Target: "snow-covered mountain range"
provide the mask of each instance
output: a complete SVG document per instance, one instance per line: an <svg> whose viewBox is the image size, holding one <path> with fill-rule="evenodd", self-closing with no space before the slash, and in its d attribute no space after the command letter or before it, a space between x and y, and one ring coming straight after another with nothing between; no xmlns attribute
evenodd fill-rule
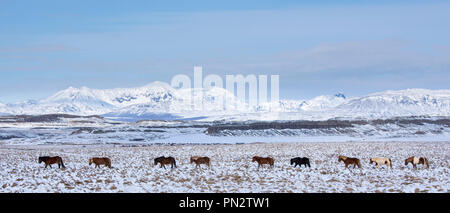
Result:
<svg viewBox="0 0 450 213"><path fill-rule="evenodd" d="M32 100L13 104L0 104L0 115L10 114L15 115L26 114L30 115L43 114L53 114L57 113L79 115L102 115L108 117L121 118L134 120L145 119L153 119L170 120L174 119L217 120L289 120L312 119L326 119L340 117L357 118L382 118L398 116L450 116L450 90L440 90L412 89L374 93L365 96L348 98L341 94L319 96L309 100L281 100L275 103L273 102L263 103L256 106L248 107L248 104L231 94L227 90L219 88L205 89L175 89L163 82L155 82L144 86L135 88L100 89L78 88L70 87L42 100L36 101Z"/></svg>

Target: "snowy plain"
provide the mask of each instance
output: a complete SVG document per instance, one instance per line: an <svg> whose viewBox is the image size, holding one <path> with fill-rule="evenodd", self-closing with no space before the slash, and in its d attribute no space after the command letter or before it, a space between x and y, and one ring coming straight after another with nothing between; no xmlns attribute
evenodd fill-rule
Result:
<svg viewBox="0 0 450 213"><path fill-rule="evenodd" d="M117 145L0 145L0 192L206 192L374 192L439 192L446 193L450 192L450 142L374 142L344 142L334 143L328 142L262 143L209 145L149 145L145 146ZM51 168L44 169L44 164L38 164L38 155L57 155L62 157L66 168L61 170L55 165ZM420 165L417 170L404 165L404 160L413 155L427 157L430 161L430 169L423 169ZM165 169L153 165L153 159L162 155L176 157L177 169ZM345 169L344 164L337 162L338 154L361 158L362 169ZM258 170L256 163L252 163L251 159L254 155L274 157L275 161L274 168L262 168ZM200 170L188 162L192 155L207 156L213 161L210 169L203 165ZM393 169L377 168L369 163L370 157L387 157L393 160ZM109 157L112 161L112 168L88 166L88 158L102 156ZM311 168L293 168L289 163L290 159L298 156L311 158Z"/></svg>

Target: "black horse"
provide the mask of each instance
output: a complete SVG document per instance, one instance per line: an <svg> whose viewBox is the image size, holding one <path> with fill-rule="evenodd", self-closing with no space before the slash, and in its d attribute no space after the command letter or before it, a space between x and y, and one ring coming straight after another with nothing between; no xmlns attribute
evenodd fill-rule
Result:
<svg viewBox="0 0 450 213"><path fill-rule="evenodd" d="M307 167L305 166L312 167L310 166L310 162L309 158L303 157L304 158L299 157L295 157L297 158L292 158L290 162L291 162L291 165L295 164L294 167L295 168L298 164L301 167L304 163L305 167Z"/></svg>
<svg viewBox="0 0 450 213"><path fill-rule="evenodd" d="M50 158L50 156L40 156L38 159L39 164L46 161L46 160Z"/></svg>

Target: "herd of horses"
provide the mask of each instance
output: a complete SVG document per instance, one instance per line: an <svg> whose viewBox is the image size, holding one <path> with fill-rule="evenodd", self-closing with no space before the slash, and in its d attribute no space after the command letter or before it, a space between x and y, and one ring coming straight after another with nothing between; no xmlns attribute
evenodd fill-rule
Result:
<svg viewBox="0 0 450 213"><path fill-rule="evenodd" d="M65 168L62 158L58 156L42 156L38 158L39 164L43 162L45 163L45 168L54 164L58 164L58 168ZM421 164L423 168L429 168L429 163L428 159L424 157L419 157L413 156L405 159L405 166L411 163L414 169L417 169L417 165ZM176 167L176 161L174 157L168 157L162 156L154 159L154 166L160 163L160 167L166 169L165 165L170 165L172 169ZM342 162L345 164L345 168L349 168L349 166L353 165L353 168L362 168L360 159L343 156L338 156L338 162ZM273 168L275 160L271 157L265 157L255 156L252 158L252 162L257 162L258 166L258 169L266 164ZM96 168L102 165L111 168L111 160L106 157L95 157L88 160L90 166L93 162ZM388 168L392 168L392 160L388 158L370 158L369 163L371 166L374 162L377 168L384 165ZM207 167L211 167L210 161L209 157L192 156L190 159L190 164L195 163L197 169L202 164L206 165ZM311 167L309 158L303 157L298 157L290 159L290 165L299 166L305 165L305 167Z"/></svg>

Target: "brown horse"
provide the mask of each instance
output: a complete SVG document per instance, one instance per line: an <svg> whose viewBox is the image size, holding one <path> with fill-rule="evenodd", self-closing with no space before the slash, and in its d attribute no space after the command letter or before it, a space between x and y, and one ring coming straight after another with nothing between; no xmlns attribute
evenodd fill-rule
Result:
<svg viewBox="0 0 450 213"><path fill-rule="evenodd" d="M190 158L190 163L192 163L190 164L195 163L197 168L198 166L199 168L200 164L204 164L208 166L209 168L210 166L210 158L208 157L202 157L194 156Z"/></svg>
<svg viewBox="0 0 450 213"><path fill-rule="evenodd" d="M106 157L99 158L93 157L95 158L90 158L89 160L89 164L90 166L93 162L95 164L95 168L99 167L99 165L104 165L108 167L109 168L111 168L111 161L110 159Z"/></svg>
<svg viewBox="0 0 450 213"><path fill-rule="evenodd" d="M353 165L353 168L356 168L357 165L360 169L361 168L361 164L359 159L357 158L351 158L344 156L339 156L338 158L338 162L339 162L343 161L345 165L345 168L348 168L348 165Z"/></svg>
<svg viewBox="0 0 450 213"><path fill-rule="evenodd" d="M51 164L58 164L58 168L65 168L61 157L57 156L52 157L48 156L42 156L38 158L39 165L42 162L46 163L45 164L45 168L47 168L47 166L50 166L52 169Z"/></svg>
<svg viewBox="0 0 450 213"><path fill-rule="evenodd" d="M422 164L423 166L423 168L429 168L429 164L428 159L424 157L419 157L413 156L411 157L406 159L405 162L405 166L406 166L410 163L412 164L414 169L417 169L417 164Z"/></svg>
<svg viewBox="0 0 450 213"><path fill-rule="evenodd" d="M267 158L256 156L255 155L252 159L252 162L255 162L255 160L258 164L258 169L262 166L264 165L262 164L269 164L273 169L274 163L274 159L270 157L265 157Z"/></svg>
<svg viewBox="0 0 450 213"><path fill-rule="evenodd" d="M167 157L167 158L163 156L159 157L154 159L154 166L158 164L159 162L160 164L160 168L165 168L165 164L166 165L170 164L172 169L175 168L176 168L176 162L174 158L172 157Z"/></svg>

